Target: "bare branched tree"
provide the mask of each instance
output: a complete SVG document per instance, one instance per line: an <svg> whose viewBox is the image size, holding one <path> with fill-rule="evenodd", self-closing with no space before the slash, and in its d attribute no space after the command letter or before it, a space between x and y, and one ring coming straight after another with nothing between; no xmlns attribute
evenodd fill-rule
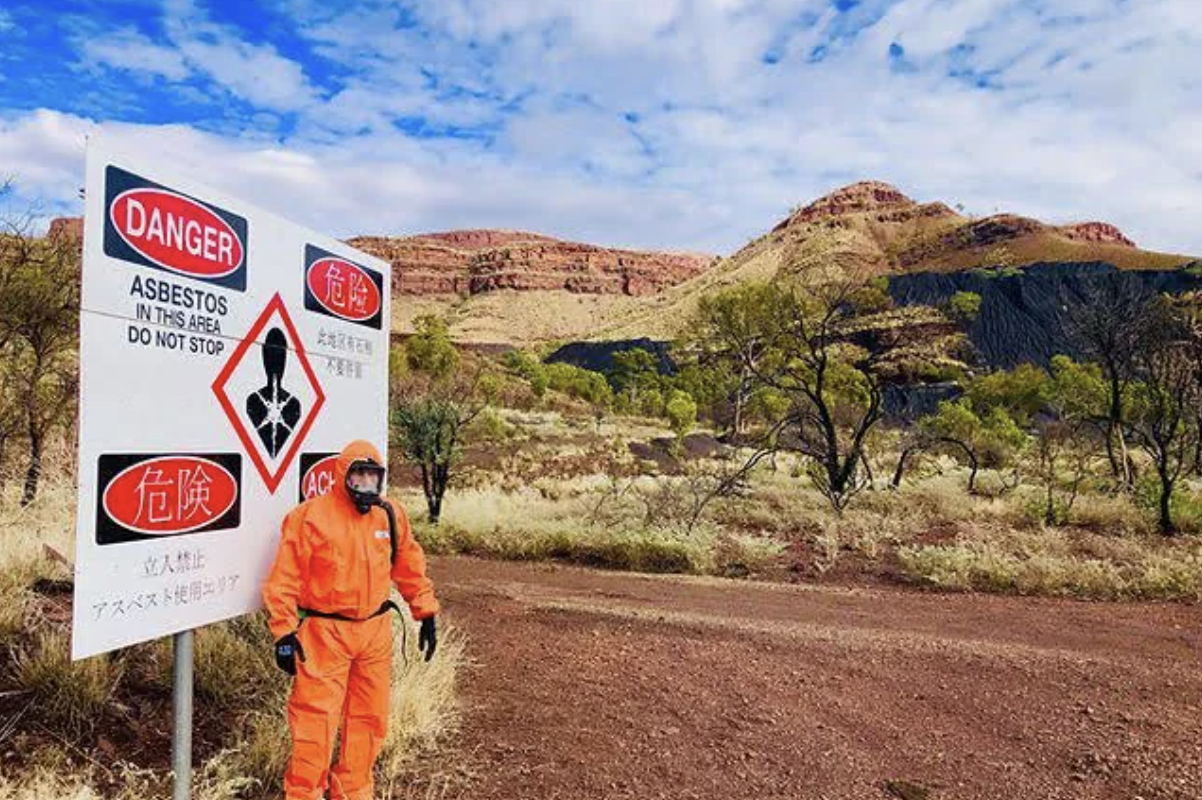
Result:
<svg viewBox="0 0 1202 800"><path fill-rule="evenodd" d="M1120 273L1092 286L1070 313L1067 328L1071 338L1082 350L1087 359L1095 362L1102 368L1107 387L1106 432L1105 441L1107 457L1114 477L1125 490L1134 488L1135 468L1129 452L1125 431L1128 420L1130 389L1137 378L1138 358L1148 340L1158 335L1157 327L1164 318L1158 309L1158 300L1148 293L1136 276Z"/></svg>
<svg viewBox="0 0 1202 800"><path fill-rule="evenodd" d="M1142 379L1132 416L1131 430L1152 463L1158 477L1158 523L1162 534L1173 535L1177 530L1172 510L1172 500L1181 476L1193 468L1193 459L1198 451L1198 439L1202 434L1197 423L1196 409L1202 401L1202 387L1198 383L1197 350L1191 341L1173 336L1155 338L1140 357Z"/></svg>
<svg viewBox="0 0 1202 800"><path fill-rule="evenodd" d="M1082 484L1090 472L1090 449L1088 441L1091 432L1086 421L1070 418L1052 418L1041 420L1037 427L1034 452L1037 473L1044 487L1044 524L1057 525L1067 521L1079 495Z"/></svg>

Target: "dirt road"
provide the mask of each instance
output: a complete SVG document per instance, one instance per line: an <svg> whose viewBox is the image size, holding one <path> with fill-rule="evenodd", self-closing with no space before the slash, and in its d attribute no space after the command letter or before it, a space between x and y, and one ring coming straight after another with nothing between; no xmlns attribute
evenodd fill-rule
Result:
<svg viewBox="0 0 1202 800"><path fill-rule="evenodd" d="M1123 605L853 588L806 587L596 572L566 567L441 558L432 565L450 620L467 633L475 666L464 676L465 718L457 754L473 777L449 794L466 798L982 798L1202 798L1202 625L1198 608L1176 605Z"/></svg>

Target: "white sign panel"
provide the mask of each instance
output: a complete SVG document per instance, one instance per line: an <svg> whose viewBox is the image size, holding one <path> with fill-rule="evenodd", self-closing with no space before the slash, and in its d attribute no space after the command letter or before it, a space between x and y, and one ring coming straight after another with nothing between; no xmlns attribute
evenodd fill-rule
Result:
<svg viewBox="0 0 1202 800"><path fill-rule="evenodd" d="M80 443L73 657L81 658L254 611L260 606L260 586L277 548L281 518L303 497L330 489L331 455L359 437L386 449L390 271L386 263L175 173L169 158L121 154L102 141L92 141L88 151L80 336Z"/></svg>

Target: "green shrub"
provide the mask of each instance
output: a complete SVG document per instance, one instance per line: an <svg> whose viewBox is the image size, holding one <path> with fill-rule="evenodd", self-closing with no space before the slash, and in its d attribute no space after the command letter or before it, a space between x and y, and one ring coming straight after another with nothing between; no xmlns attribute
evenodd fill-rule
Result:
<svg viewBox="0 0 1202 800"><path fill-rule="evenodd" d="M1202 533L1202 493L1192 492L1184 488L1181 481L1170 499L1171 515L1179 533L1188 535ZM1154 471L1147 471L1136 480L1134 497L1138 506L1153 518L1158 515L1161 486L1158 477Z"/></svg>
<svg viewBox="0 0 1202 800"><path fill-rule="evenodd" d="M613 403L613 392L604 376L600 373L565 363L545 364L547 381L550 388L585 401L593 405L607 407Z"/></svg>
<svg viewBox="0 0 1202 800"><path fill-rule="evenodd" d="M979 316L982 301L981 294L965 291L956 291L949 299L947 304L949 314L954 319L964 324L972 322Z"/></svg>
<svg viewBox="0 0 1202 800"><path fill-rule="evenodd" d="M678 439L682 439L696 424L697 416L697 405L691 396L680 390L672 390L665 406L665 414L673 431Z"/></svg>

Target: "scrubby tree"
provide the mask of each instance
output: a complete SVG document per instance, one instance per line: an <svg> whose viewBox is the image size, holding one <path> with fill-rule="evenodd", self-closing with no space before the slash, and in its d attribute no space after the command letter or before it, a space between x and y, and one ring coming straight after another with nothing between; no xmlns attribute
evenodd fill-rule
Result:
<svg viewBox="0 0 1202 800"><path fill-rule="evenodd" d="M752 318L737 314L711 316L705 321L714 351L733 354L751 377L753 391L769 390L782 400L780 416L771 420L758 440L757 452L788 450L804 456L811 479L839 514L853 497L868 485L863 463L866 437L883 416L883 382L879 366L896 346L896 342L856 343L865 319L880 309L881 289L874 281L828 268L785 271L797 277L753 289L760 307Z"/></svg>
<svg viewBox="0 0 1202 800"><path fill-rule="evenodd" d="M603 374L567 363L552 363L544 366L549 387L554 390L585 401L598 409L609 408L613 402L613 392Z"/></svg>
<svg viewBox="0 0 1202 800"><path fill-rule="evenodd" d="M979 317L982 301L981 295L967 291L957 291L948 300L946 309L948 316L963 326L968 326Z"/></svg>
<svg viewBox="0 0 1202 800"><path fill-rule="evenodd" d="M502 360L503 364L510 370L529 382L532 391L536 398L542 399L550 387L550 379L545 366L535 355L523 350L515 350L506 353Z"/></svg>
<svg viewBox="0 0 1202 800"><path fill-rule="evenodd" d="M479 375L472 379L462 376L448 376L442 379L414 378L394 398L392 413L392 427L396 443L407 459L419 468L430 523L437 524L441 516L444 498L462 458L465 432L486 406L479 392Z"/></svg>
<svg viewBox="0 0 1202 800"><path fill-rule="evenodd" d="M1151 461L1157 477L1157 497L1158 525L1163 534L1172 535L1178 530L1173 516L1172 501L1181 476L1192 469L1194 456L1198 451L1198 439L1202 434L1198 427L1196 410L1202 401L1202 389L1199 385L1196 361L1189 342L1173 337L1164 337L1140 355L1142 381L1135 388L1130 425L1132 432Z"/></svg>
<svg viewBox="0 0 1202 800"><path fill-rule="evenodd" d="M1075 504L1084 480L1089 476L1091 464L1106 430L1106 387L1101 370L1097 364L1076 362L1064 355L1056 355L1051 361L1050 376L1043 394L1046 401L1045 412L1036 421L1034 427L1034 465L1044 492L1042 515L1045 524L1057 524L1066 521Z"/></svg>
<svg viewBox="0 0 1202 800"><path fill-rule="evenodd" d="M23 433L26 413L22 398L22 382L15 356L7 346L0 346L0 491L6 486L8 475L7 464L8 445Z"/></svg>
<svg viewBox="0 0 1202 800"><path fill-rule="evenodd" d="M454 372L459 362L459 354L451 339L447 322L442 318L432 315L421 315L415 321L415 332L405 343L408 365L414 370L425 373L436 378L445 378Z"/></svg>
<svg viewBox="0 0 1202 800"><path fill-rule="evenodd" d="M727 367L714 363L703 364L697 361L695 351L683 349L681 342L673 347L673 356L679 370L667 383L673 388L687 393L697 404L699 418L703 417L721 426L732 426L730 412L735 394L735 376Z"/></svg>
<svg viewBox="0 0 1202 800"><path fill-rule="evenodd" d="M45 444L56 429L73 418L78 383L76 351L79 305L79 240L69 236L36 237L31 234L32 216L3 220L4 230L0 231L0 350L4 355L22 416L23 432L29 447L22 503L27 504L36 498L42 473Z"/></svg>
<svg viewBox="0 0 1202 800"><path fill-rule="evenodd" d="M747 407L758 384L755 373L768 350L773 321L768 318L780 304L776 287L770 284L752 283L729 289L701 299L696 317L679 349L709 371L714 382L725 389L731 406L730 433L737 438L745 432Z"/></svg>
<svg viewBox="0 0 1202 800"><path fill-rule="evenodd" d="M1018 426L1008 412L1000 407L992 407L979 414L970 398L963 397L956 400L940 402L937 412L922 419L918 427L922 438L917 449L931 449L948 445L956 453L963 456L969 468L967 487L970 494L975 493L977 475L982 466L1004 466L1012 461L1015 454L1023 449L1028 442L1027 434ZM904 450L894 477L894 486L899 485L908 453Z"/></svg>
<svg viewBox="0 0 1202 800"><path fill-rule="evenodd" d="M533 371L529 378L529 380L533 394L540 399L544 397L550 385L550 379L545 370L539 364L537 369Z"/></svg>
<svg viewBox="0 0 1202 800"><path fill-rule="evenodd" d="M894 488L899 487L910 459L923 451L949 448L955 456L962 457L969 468L968 491L975 494L977 474L982 466L999 466L1012 463L1013 457L1029 442L1024 428L1030 425L1033 417L1047 406L1052 392L1052 380L1044 370L1034 365L1024 364L1010 370L999 370L967 381L964 396L940 403L935 413L922 418L904 435L892 482Z"/></svg>
<svg viewBox="0 0 1202 800"><path fill-rule="evenodd" d="M665 405L665 414L679 443L694 426L697 419L697 405L691 396L681 390L673 389Z"/></svg>
<svg viewBox="0 0 1202 800"><path fill-rule="evenodd" d="M1048 406L1057 417L1086 421L1105 433L1107 424L1108 389L1107 382L1099 365L1088 362L1078 362L1065 355L1056 355L1051 360L1050 368L1051 380L1048 391Z"/></svg>
<svg viewBox="0 0 1202 800"><path fill-rule="evenodd" d="M620 408L657 417L662 413L664 400L658 362L655 355L643 348L635 348L613 353L612 367L609 373L609 381L614 393L618 399Z"/></svg>
<svg viewBox="0 0 1202 800"><path fill-rule="evenodd" d="M1036 425L1034 450L1037 472L1044 489L1044 499L1042 517L1045 524L1054 525L1067 521L1079 495L1082 484L1089 473L1090 450L1087 431L1084 422L1078 418L1044 418Z"/></svg>
<svg viewBox="0 0 1202 800"><path fill-rule="evenodd" d="M966 388L966 394L977 412L983 414L993 409L1001 409L1020 425L1028 425L1035 414L1046 406L1050 398L1051 382L1048 373L1036 365L1023 363L1010 370L997 370L969 381Z"/></svg>

